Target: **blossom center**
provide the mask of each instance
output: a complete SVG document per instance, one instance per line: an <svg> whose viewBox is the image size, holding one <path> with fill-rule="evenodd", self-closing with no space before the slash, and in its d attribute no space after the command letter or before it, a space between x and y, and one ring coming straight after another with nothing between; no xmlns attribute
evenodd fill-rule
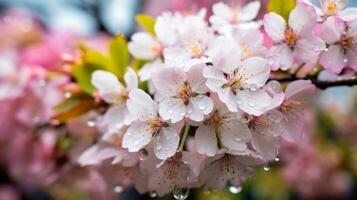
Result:
<svg viewBox="0 0 357 200"><path fill-rule="evenodd" d="M258 117L253 117L250 122L249 125L251 128L256 129L259 127L268 128L270 127L272 123L271 122L270 120L262 116Z"/></svg>
<svg viewBox="0 0 357 200"><path fill-rule="evenodd" d="M337 4L331 1L330 1L326 4L325 8L325 12L328 16L335 15L338 9Z"/></svg>
<svg viewBox="0 0 357 200"><path fill-rule="evenodd" d="M233 9L232 12L230 20L231 25L232 24L234 24L238 22L238 14L237 9Z"/></svg>
<svg viewBox="0 0 357 200"><path fill-rule="evenodd" d="M208 120L207 123L215 129L219 129L221 127L223 118L219 115L218 111L217 111L213 112L213 113Z"/></svg>
<svg viewBox="0 0 357 200"><path fill-rule="evenodd" d="M191 55L195 58L201 58L204 54L205 50L204 46L200 43L201 42L196 40L192 42L191 43L188 47L188 49L191 53Z"/></svg>
<svg viewBox="0 0 357 200"><path fill-rule="evenodd" d="M179 98L181 98L185 103L187 105L189 101L189 99L192 95L192 90L189 83L186 81L179 90L178 93Z"/></svg>
<svg viewBox="0 0 357 200"><path fill-rule="evenodd" d="M296 33L290 28L289 28L285 30L285 42L288 46L292 48L293 47L296 45L298 37Z"/></svg>
<svg viewBox="0 0 357 200"><path fill-rule="evenodd" d="M147 123L151 126L155 133L159 131L160 131L160 130L164 125L164 121L163 121L159 118L152 118L148 120Z"/></svg>
<svg viewBox="0 0 357 200"><path fill-rule="evenodd" d="M290 113L297 109L298 108L302 106L302 103L298 101L288 100L290 101L285 101L283 102L281 107L283 111L289 112Z"/></svg>
<svg viewBox="0 0 357 200"><path fill-rule="evenodd" d="M252 56L252 52L249 48L248 46L244 45L242 45L241 48L243 54L242 59L244 60Z"/></svg>
<svg viewBox="0 0 357 200"><path fill-rule="evenodd" d="M343 35L342 36L340 42L343 48L346 50L352 47L353 45L353 37L349 36L345 34Z"/></svg>

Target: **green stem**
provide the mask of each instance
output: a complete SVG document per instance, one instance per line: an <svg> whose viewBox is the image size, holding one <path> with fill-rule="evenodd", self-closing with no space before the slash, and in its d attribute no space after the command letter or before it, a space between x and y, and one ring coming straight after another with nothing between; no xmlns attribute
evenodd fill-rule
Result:
<svg viewBox="0 0 357 200"><path fill-rule="evenodd" d="M187 124L184 129L183 137L182 137L179 147L179 151L183 151L184 146L188 135L190 129L190 125Z"/></svg>

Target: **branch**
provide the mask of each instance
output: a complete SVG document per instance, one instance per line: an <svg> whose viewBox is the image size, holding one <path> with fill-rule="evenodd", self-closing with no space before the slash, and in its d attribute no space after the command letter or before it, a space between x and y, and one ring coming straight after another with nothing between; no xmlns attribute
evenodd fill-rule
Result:
<svg viewBox="0 0 357 200"><path fill-rule="evenodd" d="M275 80L281 82L290 82L298 80L309 80L317 87L321 89L325 89L330 87L341 86L351 86L349 87L356 86L357 84L357 78L355 77L348 79L337 80L329 81L325 80L327 81L318 80L314 77L299 78L294 76L289 76L291 77L277 78L272 78L268 80Z"/></svg>

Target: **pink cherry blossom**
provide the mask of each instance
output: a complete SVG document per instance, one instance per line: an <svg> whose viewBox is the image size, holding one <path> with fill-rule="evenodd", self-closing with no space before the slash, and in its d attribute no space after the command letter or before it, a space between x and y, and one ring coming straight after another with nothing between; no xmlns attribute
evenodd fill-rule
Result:
<svg viewBox="0 0 357 200"><path fill-rule="evenodd" d="M137 118L138 120L132 123L128 128L123 138L123 142L122 144L124 148L128 148L128 152L137 152L143 148L145 148L153 139L154 147L154 151L156 156L160 159L165 159L170 157L175 154L179 144L179 132L174 128L170 127L170 125L163 120L158 114L158 107L157 103L153 101L149 95L143 91L139 89L134 89L129 93L128 108L131 114Z"/></svg>
<svg viewBox="0 0 357 200"><path fill-rule="evenodd" d="M163 96L163 100L159 104L159 112L161 117L165 120L169 120L173 123L179 122L186 117L194 121L202 121L205 115L209 114L213 108L213 102L205 93L209 91L205 84L205 79L202 75L202 70L204 66L200 65L197 65L190 68L190 69L187 73L182 69L177 67L163 68L153 75L153 82L157 92Z"/></svg>
<svg viewBox="0 0 357 200"><path fill-rule="evenodd" d="M96 87L99 94L102 99L106 102L112 105L107 111L104 116L101 123L108 125L108 130L113 129L115 130L120 128L124 125L130 124L134 119L127 109L127 101L129 92L133 89L138 88L138 79L136 74L130 67L124 77L126 83L126 87L120 82L114 74L102 70L98 70L93 73L91 83Z"/></svg>
<svg viewBox="0 0 357 200"><path fill-rule="evenodd" d="M357 52L357 44L356 46L357 38L357 19L349 22L345 22L336 17L329 17L322 25L322 37L329 46L326 50L322 53L320 63L328 70L333 73L338 74L346 67L350 67L357 71L357 58L356 60Z"/></svg>
<svg viewBox="0 0 357 200"><path fill-rule="evenodd" d="M265 59L258 57L252 57L247 59L242 62L239 50L231 49L236 53L228 57L222 56L223 55L212 56L213 64L215 66L208 66L203 71L204 77L207 78L206 84L209 89L218 94L220 100L225 103L229 110L233 112L237 112L238 108L243 111L255 115L260 115L266 111L270 104L271 98L264 90L260 89L265 83L267 80L270 72Z"/></svg>
<svg viewBox="0 0 357 200"><path fill-rule="evenodd" d="M316 21L316 14L312 7L304 4L298 4L295 9L292 10L289 16L288 25L282 17L275 13L270 13L264 16L264 28L269 37L274 41L274 45L270 50L270 55L268 56L270 67L274 70L280 69L285 70L291 68L294 64L307 63L313 63L317 62L319 54L325 47L323 41L313 33L313 31Z"/></svg>

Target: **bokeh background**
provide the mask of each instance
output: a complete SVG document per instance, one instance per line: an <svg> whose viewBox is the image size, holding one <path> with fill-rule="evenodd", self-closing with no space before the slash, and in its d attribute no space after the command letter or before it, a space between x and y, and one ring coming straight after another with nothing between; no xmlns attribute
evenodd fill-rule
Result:
<svg viewBox="0 0 357 200"><path fill-rule="evenodd" d="M274 163L259 170L257 176L245 183L241 192L234 191L212 192L197 190L191 191L189 199L211 200L266 199L357 199L357 88L341 87L327 89L317 96L311 104L305 119L307 126L303 139L299 143L293 144L284 143L281 148L279 157ZM138 28L135 23L135 14L140 13L145 13L155 17L165 10L178 11L196 11L202 7L209 7L218 0L0 0L0 56L12 57L11 49L15 49L23 55L22 59L29 63L40 63L44 65L52 65L51 61L56 58L58 47L61 52L71 49L75 42L71 37L82 37L100 49L101 41L105 41L107 37L121 33L129 37ZM22 162L28 158L27 150L35 146L25 146L20 142L10 143L0 136L0 200L29 199L33 200L62 199L74 200L97 199L106 199L105 195L90 196L94 191L98 193L113 193L117 199L152 199L149 194L140 195L133 189L128 188L123 191L115 191L109 187L98 191L98 187L104 187L100 178L88 180L81 178L89 175L79 169L72 169L67 172L70 176L61 179L61 183L46 185L46 187L31 185L33 180L38 178L38 174L50 178L46 171L37 172L35 177L32 172L37 165L33 166L33 162ZM26 47L46 41L51 46L41 46L31 50ZM54 51L50 60L42 59L43 52ZM6 116L0 116L0 125L7 125ZM348 6L357 6L357 0L350 0ZM0 57L0 68L4 67L7 63ZM268 1L262 0L263 9ZM172 199L171 195L161 199ZM60 144L66 146L66 139ZM74 180L80 182L72 186ZM8 105L0 104L1 108ZM13 147L14 151L7 151ZM225 0L228 4L232 1ZM238 1L243 3L248 1Z"/></svg>

